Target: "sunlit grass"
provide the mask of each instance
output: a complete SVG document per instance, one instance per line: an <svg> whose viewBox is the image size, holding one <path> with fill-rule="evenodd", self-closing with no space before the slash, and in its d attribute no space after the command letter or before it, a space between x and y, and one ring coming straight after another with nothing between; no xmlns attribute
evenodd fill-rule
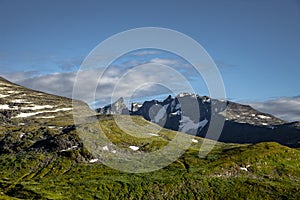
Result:
<svg viewBox="0 0 300 200"><path fill-rule="evenodd" d="M202 142L201 138L195 137L200 143L192 143L188 150L176 161L160 170L148 173L135 174L122 172L108 167L100 163L91 164L87 161L93 157L84 146L76 149L63 152L59 150L45 151L28 149L36 140L40 140L47 136L65 140L71 139L80 140L74 129L64 135L58 130L47 126L68 127L72 125L71 121L60 119L56 119L50 122L45 122L42 127L36 125L20 127L0 127L2 137L6 137L6 142L15 144L17 149L7 146L7 152L3 151L0 157L0 199L300 199L300 185L299 181L300 173L300 150L290 148L274 143L261 143L254 145L246 145L217 143L211 152L204 158L199 158L199 152ZM108 140L120 148L128 149L128 145L135 145L141 147L138 151L153 152L165 146L179 134L183 138L192 139L192 136L160 128L139 117L132 117L135 124L148 127L148 132L154 132L160 136L142 137L147 132L142 130L138 137L134 137L134 131L139 131L133 126L130 134L118 127L116 123L111 116L100 116L98 123L83 124L77 127L87 132L92 132L101 128L102 132ZM26 138L20 139L20 134L26 132ZM241 170L244 166L248 171ZM99 138L105 137L101 134Z"/></svg>

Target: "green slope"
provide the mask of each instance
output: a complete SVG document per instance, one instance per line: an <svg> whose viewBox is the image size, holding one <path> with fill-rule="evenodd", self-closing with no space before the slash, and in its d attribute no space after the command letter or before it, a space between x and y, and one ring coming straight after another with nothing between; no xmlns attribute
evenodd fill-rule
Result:
<svg viewBox="0 0 300 200"><path fill-rule="evenodd" d="M63 118L50 119L22 127L6 126L0 127L2 147L0 158L0 199L300 199L300 150L290 148L274 143L262 143L254 145L244 145L217 143L213 150L204 158L198 157L202 139L196 138L200 143L192 143L191 147L176 161L162 169L152 172L135 174L122 172L108 167L100 163L88 163L93 156L72 127L72 120ZM193 138L192 136L167 130L150 123L139 117L132 117L134 124L128 125L128 131L121 130L112 116L99 116L98 119L91 120L78 126L78 130L85 131L87 135L98 132L100 126L102 131L99 137L101 139L104 135L115 145L126 152L130 144L140 147L139 152L153 152L165 146L178 135L184 140ZM141 136L150 132L160 135L146 138ZM119 122L125 122L129 120L129 116L116 116L123 118ZM73 144L78 148L69 149ZM19 137L23 132L27 133L23 137ZM247 167L247 172L241 169Z"/></svg>

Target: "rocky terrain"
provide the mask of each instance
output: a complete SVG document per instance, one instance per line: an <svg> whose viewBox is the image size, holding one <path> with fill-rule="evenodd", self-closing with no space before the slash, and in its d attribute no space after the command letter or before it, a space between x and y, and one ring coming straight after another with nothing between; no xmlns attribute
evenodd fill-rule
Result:
<svg viewBox="0 0 300 200"><path fill-rule="evenodd" d="M113 103L102 108L100 108L96 109L96 112L100 114L129 114L129 111L127 107L124 103L124 100L121 96L117 101Z"/></svg>
<svg viewBox="0 0 300 200"><path fill-rule="evenodd" d="M48 119L67 116L71 117L73 115L72 100L67 98L48 94L43 92L31 90L15 84L8 81L0 77L0 118L2 119L0 123L3 125L7 125L12 124L16 125L17 122L20 122L19 126L25 123L21 123L27 121L29 118L31 123L33 119ZM75 104L82 106L82 112L88 111L89 109L86 103L74 100Z"/></svg>
<svg viewBox="0 0 300 200"><path fill-rule="evenodd" d="M96 114L83 102L28 89L9 82L1 78L0 83L0 199L136 199L299 199L300 155L299 149L287 147L273 142L267 142L255 144L237 144L217 142L163 128L157 125L165 121L171 129L173 124L168 120L178 120L173 126L187 132L195 130L202 132L209 124L210 116L224 115L224 102L217 103L217 109L212 112L209 105L215 101L207 97L201 97L194 95L181 95L176 98L169 97L163 102L153 100L142 104L133 104L130 112L135 115L121 115L125 109L123 99L119 99L116 103L100 110L102 114ZM270 124L277 130L281 126L299 127L299 123L292 123L288 124L269 115L257 112L248 107L234 104L225 122L231 122L256 127L264 127L271 131ZM128 173L107 166L104 161L115 160L121 168L131 162L132 170L138 170L137 166L147 167L169 161L164 153L158 163L142 163L143 155L156 152L167 147L176 151L187 141L191 144L179 158L159 170L147 173ZM215 146L205 157L199 157L199 152L206 151L202 144L206 141ZM201 115L189 114L189 104L197 102ZM85 119L80 123L74 124L74 118L78 114ZM246 114L236 120L240 108L251 115ZM139 155L138 159L132 160L131 154ZM288 136L291 132L281 132ZM74 114L74 102L77 110ZM181 138L174 142L175 137Z"/></svg>
<svg viewBox="0 0 300 200"><path fill-rule="evenodd" d="M0 153L9 153L27 151L31 151L62 152L67 149L79 149L83 146L74 130L73 113L73 103L77 105L81 112L87 115L93 113L85 103L67 98L49 94L42 92L29 89L10 82L0 77Z"/></svg>
<svg viewBox="0 0 300 200"><path fill-rule="evenodd" d="M131 115L137 115L142 116L147 120L156 123L163 127L173 130L200 136L205 138L212 117L221 121L225 121L223 130L218 140L222 142L237 143L254 143L271 141L275 141L288 146L295 147L300 147L300 133L299 122L292 123L288 123L285 121L268 114L260 112L247 105L244 105L228 101L221 101L216 99L212 99L208 97L184 93L178 95L173 99L170 95L163 101L151 100L153 101L146 101L142 104L136 103L132 103L131 110L129 111L123 101L119 100L113 104L97 110L98 112L101 110L101 114L125 114L129 112ZM111 112L104 112L108 110Z"/></svg>

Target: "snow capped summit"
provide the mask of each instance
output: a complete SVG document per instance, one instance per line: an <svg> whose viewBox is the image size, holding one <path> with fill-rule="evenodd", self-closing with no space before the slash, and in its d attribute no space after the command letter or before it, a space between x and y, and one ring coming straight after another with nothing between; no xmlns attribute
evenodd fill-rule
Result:
<svg viewBox="0 0 300 200"><path fill-rule="evenodd" d="M194 97L194 98L198 95L191 93L181 93L179 94L175 97L180 97L178 98L182 97L186 97L186 96L190 97Z"/></svg>

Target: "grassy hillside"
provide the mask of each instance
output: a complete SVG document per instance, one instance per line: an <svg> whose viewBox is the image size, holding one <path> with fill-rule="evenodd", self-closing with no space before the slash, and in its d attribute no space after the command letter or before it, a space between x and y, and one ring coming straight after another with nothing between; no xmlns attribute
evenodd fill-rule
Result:
<svg viewBox="0 0 300 200"><path fill-rule="evenodd" d="M192 143L191 147L176 161L164 168L153 172L145 173L125 173L108 167L100 163L89 163L93 156L80 140L79 136L72 126L72 121L57 118L22 127L4 126L0 128L3 148L0 157L0 199L217 199L300 199L300 150L290 148L274 143L261 143L254 145L244 145L217 143L213 150L204 158L198 158L202 138L195 138L199 143ZM153 152L166 145L179 134L182 139L193 139L193 136L167 130L150 123L139 117L133 117L133 124L127 126L128 130L124 131L118 127L112 116L101 116L93 121L88 122L77 127L88 135L98 130L100 125L103 132L99 135L99 139L105 135L112 143L125 152L130 152L129 145L139 146L138 152ZM145 138L141 136L154 132L159 135ZM128 121L127 116L121 116L120 123ZM23 137L19 137L23 133L27 133ZM77 148L69 148L76 144Z"/></svg>

